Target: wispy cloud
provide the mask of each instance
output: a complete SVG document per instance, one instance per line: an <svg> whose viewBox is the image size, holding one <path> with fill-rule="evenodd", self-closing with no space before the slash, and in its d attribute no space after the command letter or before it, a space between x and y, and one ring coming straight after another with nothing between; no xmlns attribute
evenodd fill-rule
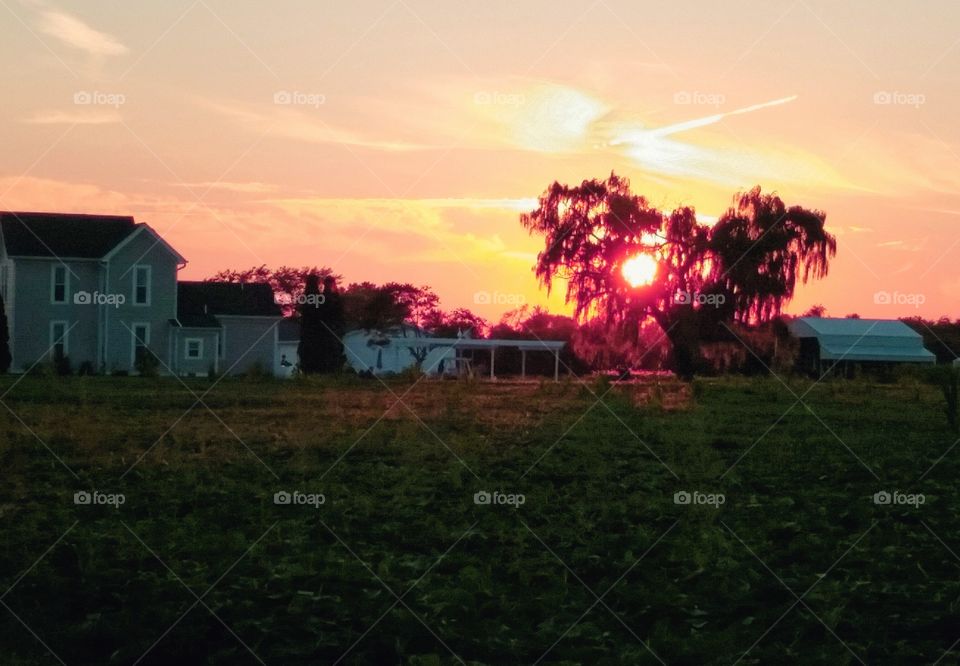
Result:
<svg viewBox="0 0 960 666"><path fill-rule="evenodd" d="M55 38L67 45L95 56L115 56L122 55L128 52L127 47L111 35L96 30L80 19L65 12L57 10L48 9L41 11L38 20L38 27L42 32Z"/></svg>
<svg viewBox="0 0 960 666"><path fill-rule="evenodd" d="M843 180L825 165L799 151L788 155L783 148L776 155L742 146L727 146L720 149L673 137L678 134L715 125L728 118L787 104L798 98L794 95L659 127L645 127L638 123L622 123L609 128L610 138L607 145L620 149L638 166L647 171L677 178L693 178L730 186L741 186L762 175L782 181L840 184Z"/></svg>
<svg viewBox="0 0 960 666"><path fill-rule="evenodd" d="M278 106L267 112L259 112L252 109L234 104L201 99L200 105L258 133L269 133L274 136L280 136L309 143L336 144L393 152L402 152L432 149L437 147L373 137L348 129L334 125L317 117L311 117L309 112L286 106Z"/></svg>
<svg viewBox="0 0 960 666"><path fill-rule="evenodd" d="M46 112L40 112L31 117L24 120L24 123L40 125L100 125L118 123L122 120L121 115L115 111L75 112L50 111Z"/></svg>
<svg viewBox="0 0 960 666"><path fill-rule="evenodd" d="M529 210L536 201L525 199L492 199L470 198L416 199L375 198L349 199L334 198L264 200L298 221L299 226L313 226L327 237L338 232L344 234L344 239L356 241L359 228L377 230L363 237L364 241L356 251L369 251L378 256L390 255L393 261L454 263L483 265L492 261L528 261L530 254L510 245L497 233L477 234L467 230L457 220L456 212L498 210L511 217L518 211Z"/></svg>
<svg viewBox="0 0 960 666"><path fill-rule="evenodd" d="M169 183L170 186L202 191L207 190L219 190L247 194L267 194L276 192L279 190L278 186L272 184L260 182L241 182L219 181L204 181L200 182L178 183Z"/></svg>

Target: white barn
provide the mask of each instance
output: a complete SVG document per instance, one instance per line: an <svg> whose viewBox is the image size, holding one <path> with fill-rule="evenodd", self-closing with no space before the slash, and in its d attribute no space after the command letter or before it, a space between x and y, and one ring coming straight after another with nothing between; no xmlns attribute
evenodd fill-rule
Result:
<svg viewBox="0 0 960 666"><path fill-rule="evenodd" d="M370 372L376 375L395 374L419 365L418 354L423 358L428 352L428 348L423 344L427 338L425 332L414 326L402 325L385 331L369 330L356 330L348 332L343 339L345 356L348 364L357 372Z"/></svg>
<svg viewBox="0 0 960 666"><path fill-rule="evenodd" d="M401 326L387 332L358 330L347 333L344 338L345 353L349 364L357 372L370 372L376 375L397 373L418 366L427 375L458 375L473 368L476 359L482 359L482 363L487 363L487 352L490 356L487 367L490 379L495 379L495 353L498 348L511 347L521 350L521 377L526 377L526 358L528 352L548 352L554 354L554 379L559 379L560 351L566 343L559 341L551 341L508 339L478 339L462 334L455 338L432 337L421 329L411 326Z"/></svg>

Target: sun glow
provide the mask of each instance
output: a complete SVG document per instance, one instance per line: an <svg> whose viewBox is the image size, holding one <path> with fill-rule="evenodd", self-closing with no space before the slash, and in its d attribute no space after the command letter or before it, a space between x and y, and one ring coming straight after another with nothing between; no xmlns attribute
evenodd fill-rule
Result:
<svg viewBox="0 0 960 666"><path fill-rule="evenodd" d="M653 282L657 272L657 263L655 259L648 254L637 254L625 261L621 268L621 272L625 280L634 288L647 285Z"/></svg>

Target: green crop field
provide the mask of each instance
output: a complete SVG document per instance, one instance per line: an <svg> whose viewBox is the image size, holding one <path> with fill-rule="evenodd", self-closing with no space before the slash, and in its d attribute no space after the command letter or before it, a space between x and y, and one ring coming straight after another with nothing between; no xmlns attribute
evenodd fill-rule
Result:
<svg viewBox="0 0 960 666"><path fill-rule="evenodd" d="M193 380L88 377L0 379L0 544L0 664L604 664L957 663L960 549L956 484L960 460L938 390L906 377L890 383L732 378L623 386L571 380L555 384L319 380L315 381Z"/></svg>

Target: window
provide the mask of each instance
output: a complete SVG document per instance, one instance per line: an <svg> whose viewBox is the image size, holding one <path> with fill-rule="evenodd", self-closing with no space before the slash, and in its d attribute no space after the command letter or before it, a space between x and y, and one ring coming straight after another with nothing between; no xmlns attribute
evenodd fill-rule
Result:
<svg viewBox="0 0 960 666"><path fill-rule="evenodd" d="M134 267L133 274L133 304L143 306L150 305L151 299L151 266L138 265Z"/></svg>
<svg viewBox="0 0 960 666"><path fill-rule="evenodd" d="M51 303L56 304L63 304L67 303L68 289L68 271L66 265L62 264L56 264L51 267Z"/></svg>
<svg viewBox="0 0 960 666"><path fill-rule="evenodd" d="M203 340L199 338L187 338L185 341L185 358L189 359L198 360L203 358Z"/></svg>
<svg viewBox="0 0 960 666"><path fill-rule="evenodd" d="M131 327L132 335L132 363L134 368L138 367L144 358L151 353L148 346L150 341L150 325L145 323L136 323Z"/></svg>
<svg viewBox="0 0 960 666"><path fill-rule="evenodd" d="M63 359L68 355L68 333L69 331L68 322L64 321L52 321L50 325L50 352L52 360Z"/></svg>

